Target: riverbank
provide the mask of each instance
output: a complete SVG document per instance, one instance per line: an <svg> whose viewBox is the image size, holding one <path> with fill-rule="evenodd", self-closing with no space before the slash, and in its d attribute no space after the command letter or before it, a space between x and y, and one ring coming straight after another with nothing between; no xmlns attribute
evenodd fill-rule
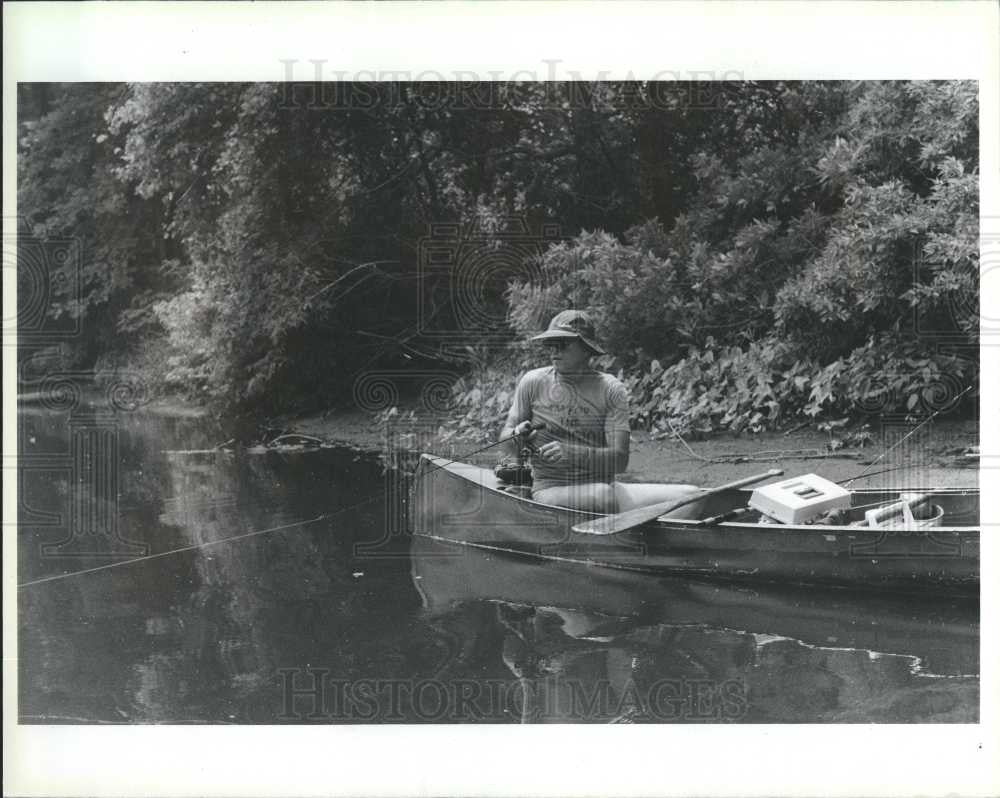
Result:
<svg viewBox="0 0 1000 798"><path fill-rule="evenodd" d="M723 433L700 440L681 441L674 437L660 438L642 430L633 431L629 468L620 478L632 482L681 482L704 486L721 484L745 476L754 470L781 467L790 475L813 472L835 481L851 478L871 467L861 486L949 487L978 488L978 458L967 456L966 449L979 443L978 421L933 421L900 442L914 427L900 420L880 423L876 420L869 424L872 442L861 448L849 444L845 431L821 431L812 426L788 432L769 432L739 437ZM344 409L281 420L283 429L364 451L384 451L389 440L394 448L430 451L458 459L486 444L448 440L437 432L443 419L416 419L411 423L396 421L389 430L374 414L355 409ZM495 462L494 449L467 459L487 465Z"/></svg>
<svg viewBox="0 0 1000 798"><path fill-rule="evenodd" d="M901 419L879 422L876 418L867 426L871 441L861 448L851 434L859 425L824 431L814 424L800 429L735 436L724 432L698 440L656 435L643 430L633 430L629 468L620 478L632 482L680 482L703 486L716 485L744 477L754 469L783 468L788 475L814 472L834 481L848 479L867 470L869 475L857 486L955 487L978 488L978 458L967 455L967 450L980 442L978 421L933 420L902 440L914 428ZM493 448L470 458L467 454L489 443L449 438L446 432L448 417L411 417L405 408L389 426L376 414L356 408L340 408L301 416L272 419L267 426L273 430L308 436L320 442L375 454L391 449L414 452L428 451L452 458L490 465L497 459ZM145 414L196 418L207 414L203 408L174 398L160 398L142 405ZM44 407L33 395L18 396L21 412Z"/></svg>

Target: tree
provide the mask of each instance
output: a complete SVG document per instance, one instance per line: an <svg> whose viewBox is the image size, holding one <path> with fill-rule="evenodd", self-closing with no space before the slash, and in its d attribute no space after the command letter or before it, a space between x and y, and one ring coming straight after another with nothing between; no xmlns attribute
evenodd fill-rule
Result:
<svg viewBox="0 0 1000 798"><path fill-rule="evenodd" d="M542 281L514 284L509 295L512 322L523 331L536 328L553 308L572 306L592 308L623 365L643 369L656 365L634 383L647 419L674 416L690 424L761 425L791 414L854 409L878 401L879 409L938 409L975 378L977 361L978 253L978 106L975 84L966 82L742 85L729 89L718 128L701 139L708 147L692 154L688 166L699 182L686 210L668 227L654 221L635 226L622 242L606 235L586 234L545 254ZM754 134L752 146L741 146L749 125Z"/></svg>
<svg viewBox="0 0 1000 798"><path fill-rule="evenodd" d="M462 329L450 274L423 273L420 246L432 224L449 223L477 232L486 251L500 251L513 216L535 230L555 223L566 239L525 266L511 287L502 269L477 277L478 300L501 317L508 307L513 334L541 326L550 314L569 305L591 307L599 317L622 366L661 368L647 387L668 396L687 365L711 351L715 370L753 361L767 387L722 395L701 405L728 419L726 396L744 396L735 405L765 404L772 420L783 412L815 412L863 400L862 383L845 384L864 364L900 369L898 405L976 350L977 322L977 100L974 83L52 84L20 87L19 204L29 233L38 237L74 237L83 243L82 302L55 295L48 312L86 320L73 360L80 365L132 363L166 388L195 394L222 407L266 411L324 402L349 390L355 373L414 360L432 365L455 354L420 337L427 308L440 329ZM649 412L670 414L682 406L651 403ZM961 380L974 372L974 360L961 367Z"/></svg>
<svg viewBox="0 0 1000 798"><path fill-rule="evenodd" d="M75 241L79 256L68 259L53 273L47 315L52 319L75 317L81 332L69 354L69 365L92 365L108 351L108 340L129 341L115 334L121 332L137 338L157 327L149 305L176 286L166 265L179 255L175 243L161 233L164 216L161 208L141 197L115 176L119 142L108 134L104 118L105 109L117 106L127 89L122 84L27 84L18 88L23 103L19 104L18 197L22 243L30 239L44 242L59 239Z"/></svg>

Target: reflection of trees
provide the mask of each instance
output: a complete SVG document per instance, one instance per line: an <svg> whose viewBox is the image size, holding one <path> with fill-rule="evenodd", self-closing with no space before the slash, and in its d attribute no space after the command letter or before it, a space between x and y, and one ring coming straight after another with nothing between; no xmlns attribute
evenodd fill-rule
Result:
<svg viewBox="0 0 1000 798"><path fill-rule="evenodd" d="M507 682L501 706L489 705L488 691L483 691L485 720L530 723L573 722L882 722L975 721L978 713L978 678L922 675L917 657L806 645L791 639L701 626L658 623L648 618L617 618L577 609L470 600L431 613L432 626L449 656L438 675L455 683L469 679Z"/></svg>
<svg viewBox="0 0 1000 798"><path fill-rule="evenodd" d="M138 417L123 426L122 528L125 533L148 542L154 553L219 541L249 532L293 524L283 531L34 586L19 594L21 714L26 720L59 717L103 721L199 721L277 722L283 709L279 669L325 668L336 679L397 678L434 671L448 656L422 623L412 623L413 596L405 549L398 559L354 561L354 543L375 538L386 513L378 501L311 525L293 525L353 504L379 487L377 470L352 462L354 456L323 452L294 456L239 457L219 452L201 456L160 454L165 449L204 449L207 439L218 442L216 433L163 422L142 423ZM65 420L41 416L31 432L41 450L66 451ZM21 574L38 575L37 546L47 531L21 528ZM39 506L53 508L63 480L37 479L28 485ZM104 564L91 560L72 562L66 570Z"/></svg>
<svg viewBox="0 0 1000 798"><path fill-rule="evenodd" d="M153 653L136 667L136 700L154 720L167 708L187 716L212 719L239 718L246 698L269 682L282 659L278 645L296 624L288 619L310 614L310 606L331 593L331 582L309 529L293 528L286 534L214 545L192 555L191 589L182 591L171 611L176 620L156 619L152 626L170 640L169 653ZM300 508L289 508L278 475L254 469L225 453L206 457L177 456L168 458L171 498L162 521L176 528L180 545L200 545L240 535L250 530L285 525L301 518Z"/></svg>
<svg viewBox="0 0 1000 798"><path fill-rule="evenodd" d="M149 657L142 663L143 697L170 696L165 705L147 704L152 717L166 706L189 717L238 722L281 722L287 715L280 673L288 668L306 677L310 668L321 669L335 679L403 678L426 669L442 657L423 627L405 623L405 613L414 600L399 594L400 574L407 561L354 562L353 543L372 538L371 528L385 516L377 502L321 522L242 541L205 548L192 557L193 573L171 610L178 623L164 622L170 655ZM170 461L172 497L164 521L177 527L181 545L196 545L314 517L351 505L371 491L373 480L360 478L357 463L345 474L338 455L276 455L237 457L220 453L209 458L178 457ZM325 715L315 720L333 722L346 719Z"/></svg>
<svg viewBox="0 0 1000 798"><path fill-rule="evenodd" d="M515 607L499 604L498 621L506 630L502 653L503 662L520 681L524 698L522 722L589 722L740 721L765 722L880 721L884 722L973 721L978 717L978 679L936 677L919 674L916 657L810 646L791 640L734 631L662 624L627 626L611 631L607 618L554 608ZM656 704L655 698L667 695L672 702ZM656 693L666 683L671 691Z"/></svg>
<svg viewBox="0 0 1000 798"><path fill-rule="evenodd" d="M145 598L141 591L149 586L148 574L138 565L139 571L111 571L29 586L17 591L19 663L19 713L24 720L72 720L120 722L129 716L130 702L120 689L127 679L128 664L122 653L141 625L138 609ZM19 443L22 468L19 481L18 582L26 582L36 578L104 565L112 560L100 555L82 557L40 556L43 547L63 541L70 532L70 500L79 501L79 511L90 512L108 496L75 491L71 479L83 477L73 471L69 426L70 413L30 409L19 412ZM60 525L39 523L32 510L55 514ZM109 543L96 536L86 541L85 549ZM35 470L36 458L51 463L53 467ZM146 585L137 586L136 577L148 577ZM113 508L101 507L105 519Z"/></svg>
<svg viewBox="0 0 1000 798"><path fill-rule="evenodd" d="M629 650L598 639L579 638L567 632L573 621L580 618L580 611L567 611L554 608L536 608L497 604L497 618L507 631L503 646L503 662L520 682L521 722L610 721L612 711L632 709L628 694L632 660ZM587 713L586 707L593 707L594 716L577 715L577 708Z"/></svg>
<svg viewBox="0 0 1000 798"><path fill-rule="evenodd" d="M920 674L916 657L882 654L861 650L813 647L792 640L772 639L757 643L752 667L746 673L751 696L749 721L786 722L804 718L819 721L868 722L974 722L978 719L979 681L976 677L938 677Z"/></svg>
<svg viewBox="0 0 1000 798"><path fill-rule="evenodd" d="M743 587L533 561L413 539L413 574L434 630L447 630L455 656L443 672L451 680L496 678L497 666L522 698L511 718L525 722L815 722L820 721L885 722L970 721L978 716L978 681L977 674L978 607L897 596L852 596L789 588Z"/></svg>

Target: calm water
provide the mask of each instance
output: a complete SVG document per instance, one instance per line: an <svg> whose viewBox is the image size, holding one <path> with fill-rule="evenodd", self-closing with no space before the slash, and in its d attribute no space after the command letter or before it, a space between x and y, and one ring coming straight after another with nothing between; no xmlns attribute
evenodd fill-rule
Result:
<svg viewBox="0 0 1000 798"><path fill-rule="evenodd" d="M20 715L24 723L659 722L971 722L979 717L978 605L948 599L863 598L840 592L753 589L529 561L444 546L406 537L401 487L374 462L337 449L281 454L195 453L229 438L210 421L135 413L93 418L80 408L73 412L25 411L20 415L21 481L18 582Z"/></svg>

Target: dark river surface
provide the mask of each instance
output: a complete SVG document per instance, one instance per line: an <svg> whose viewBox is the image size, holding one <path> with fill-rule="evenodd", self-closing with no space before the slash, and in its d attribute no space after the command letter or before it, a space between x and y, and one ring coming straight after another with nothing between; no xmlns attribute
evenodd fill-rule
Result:
<svg viewBox="0 0 1000 798"><path fill-rule="evenodd" d="M211 420L136 412L105 416L40 408L19 413L20 478L18 590L20 719L22 723L87 723L844 722L976 722L979 714L979 611L976 602L937 597L863 596L843 591L762 588L663 578L451 548L406 535L404 485L384 473L377 459L333 449L278 453L207 451L228 438Z"/></svg>

